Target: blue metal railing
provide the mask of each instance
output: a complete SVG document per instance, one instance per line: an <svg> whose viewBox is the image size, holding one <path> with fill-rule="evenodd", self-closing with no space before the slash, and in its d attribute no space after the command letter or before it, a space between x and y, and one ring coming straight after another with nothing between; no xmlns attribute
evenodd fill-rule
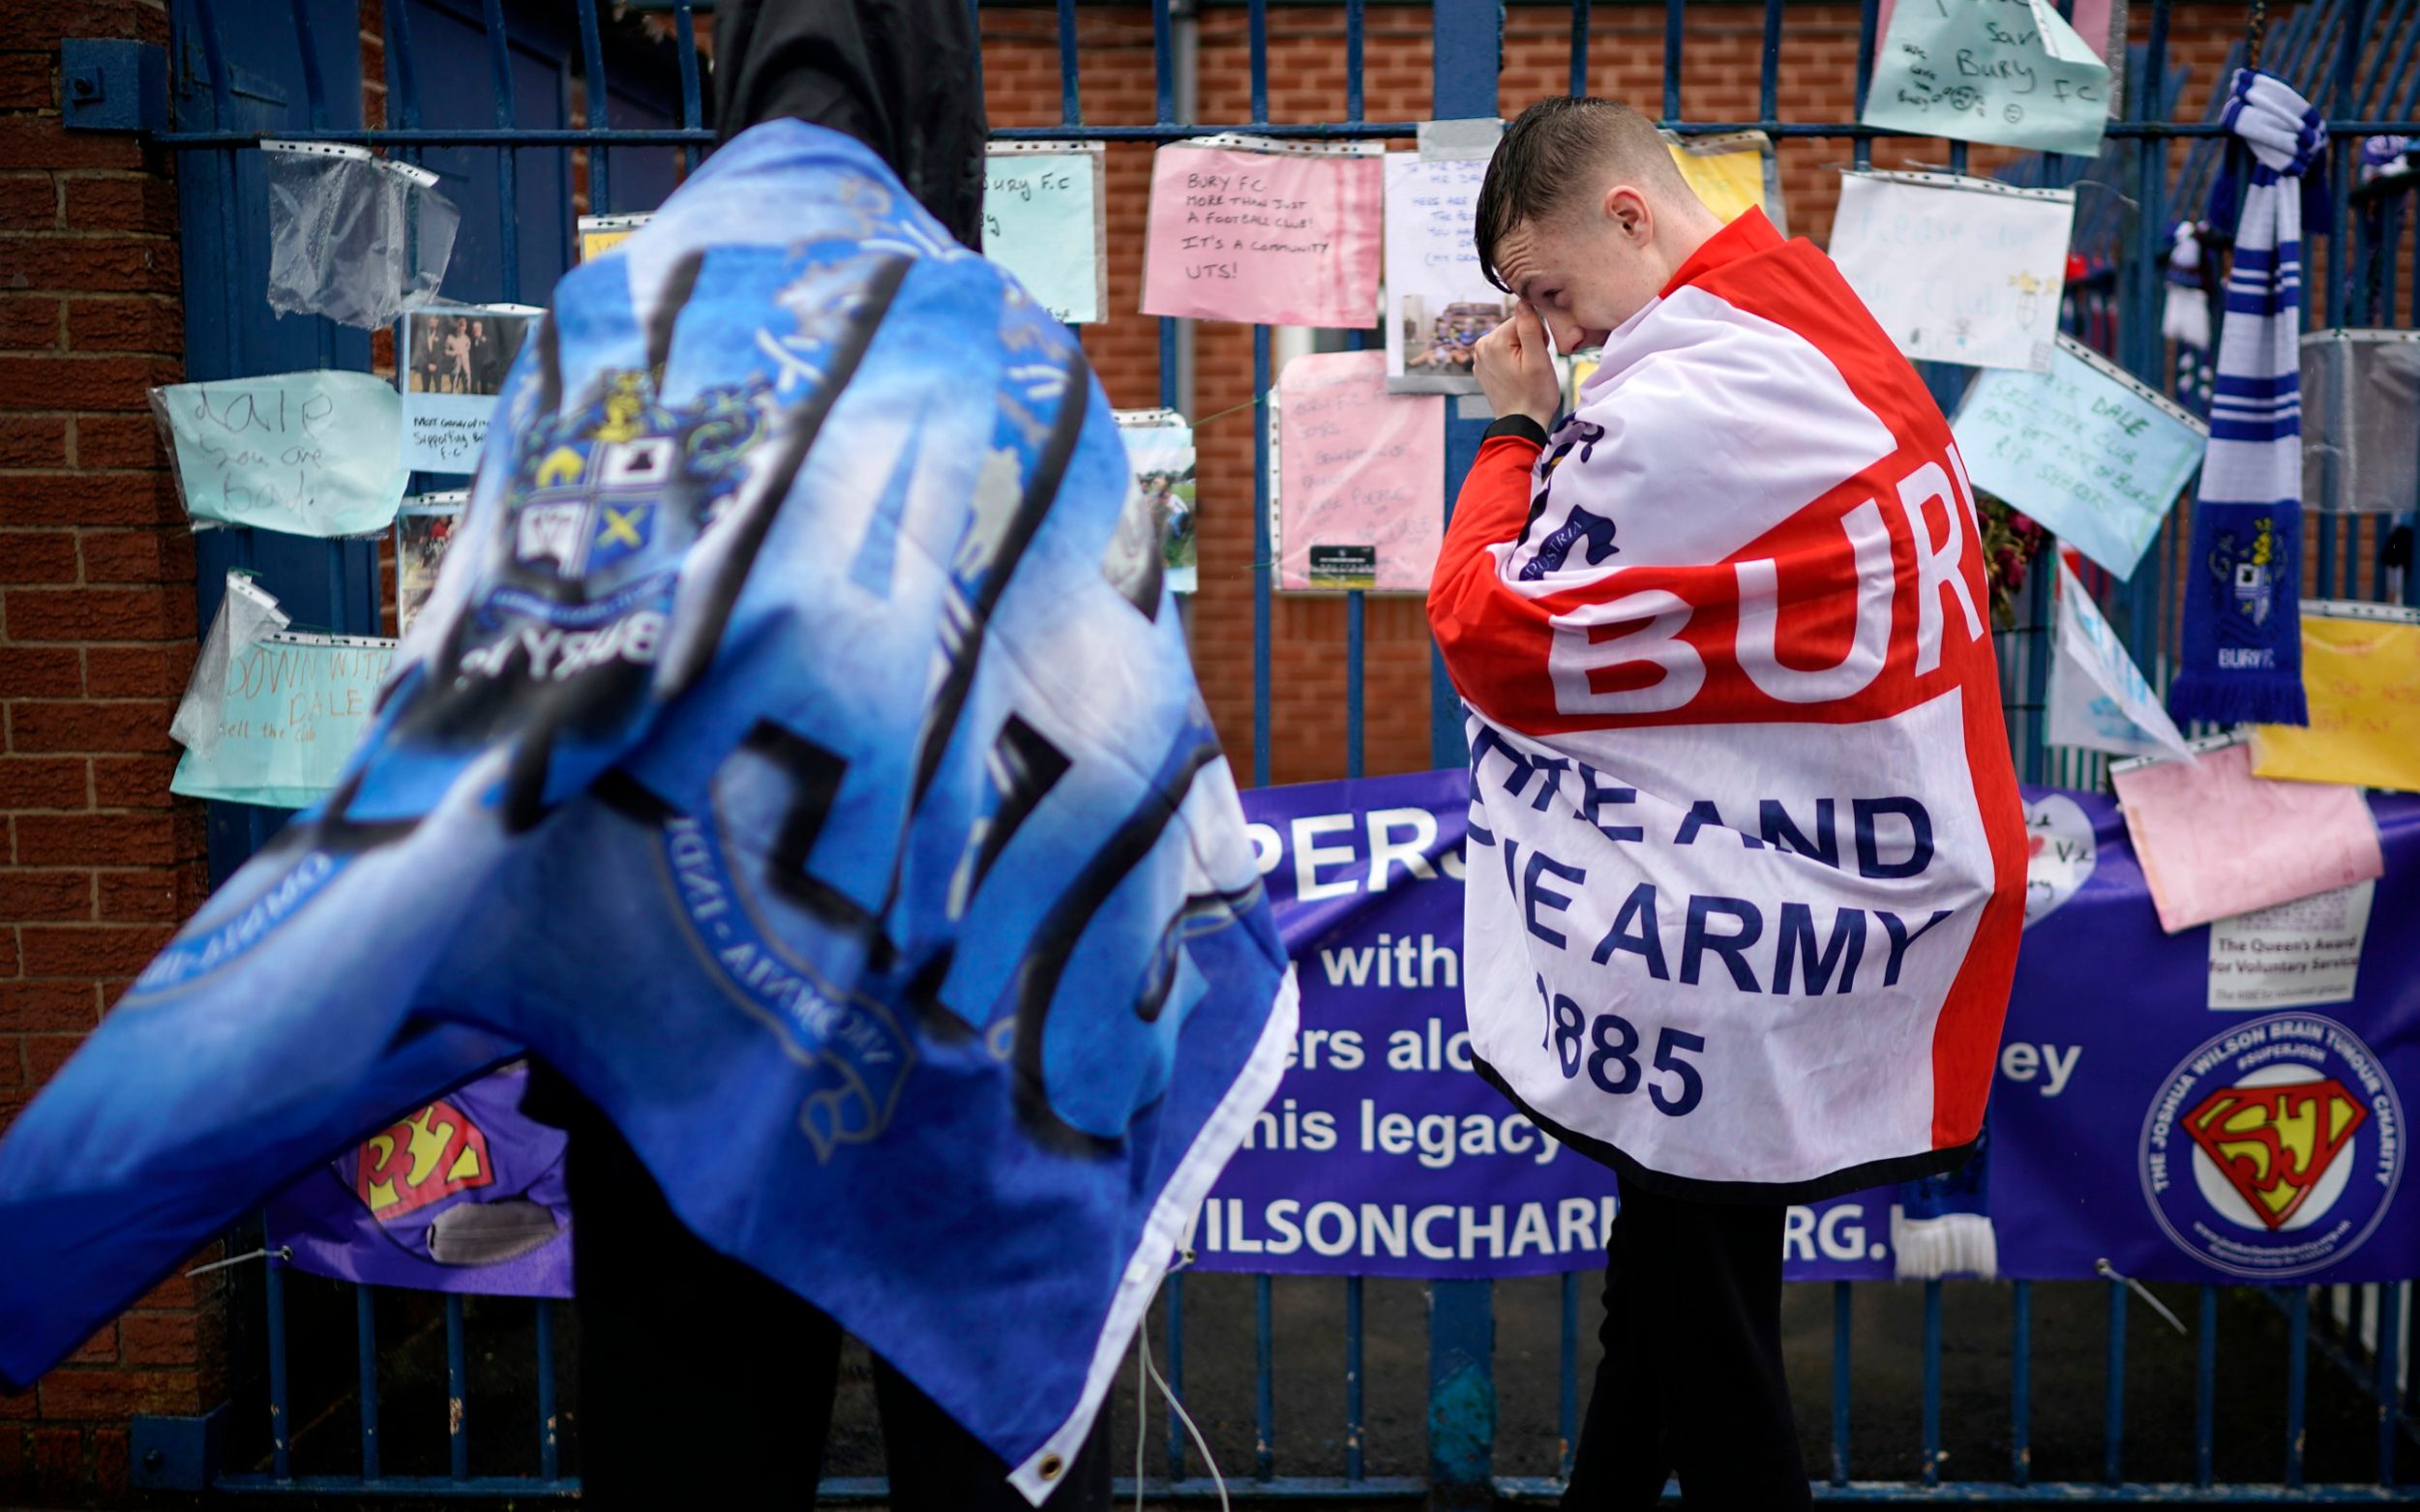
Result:
<svg viewBox="0 0 2420 1512"><path fill-rule="evenodd" d="M630 56L600 0L384 0L386 125L369 128L357 103L328 90L326 58L352 50L354 0L173 0L179 108L174 129L155 138L197 170L187 205L189 244L214 235L222 257L238 256L240 158L266 124L251 106L259 27L289 16L307 127L279 119L279 134L368 143L410 158L444 150L486 164L495 240L470 271L507 299L547 282L571 257L568 206L553 226L522 221L516 194L525 153L553 154L568 191L577 153L596 210L645 208L613 189L644 175L638 149L676 150L690 167L705 145L697 20L708 0L642 0L634 9L672 16L671 60L660 111L615 100L608 61ZM2219 1482L2222 1288L2196 1288L2191 1482L2149 1485L2125 1481L2130 1305L2122 1283L2105 1282L2101 1478L2040 1482L2034 1476L2037 1286L2011 1284L2006 1480L1947 1475L1947 1300L1973 1284L1927 1284L1920 1294L1917 1473L1901 1481L1853 1478L1858 1286L1831 1284L1830 1429L1816 1494L1830 1500L2264 1501L2391 1502L2401 1436L2411 1431L2403 1376L2411 1319L2398 1288L2370 1288L2368 1347L2313 1319L2307 1289L2270 1292L2285 1319L2284 1454L2276 1482ZM1580 1421L1580 1276L1560 1281L1556 1451L1548 1477L1496 1476L1495 1291L1483 1282L1430 1287L1425 1477L1377 1476L1368 1441L1364 1283L1342 1282L1342 1473L1305 1474L1280 1450L1275 1285L1252 1281L1251 1464L1234 1489L1262 1497L1426 1497L1440 1507L1555 1497L1569 1468ZM472 1438L473 1336L511 1305L442 1301L445 1472L403 1475L381 1431L380 1292L353 1288L351 1394L360 1448L353 1468L299 1468L287 1271L273 1260L260 1285L265 1402L246 1402L268 1425L258 1462L217 1482L223 1493L512 1497L571 1495L578 1482L561 1473L554 1303L533 1303L535 1472L481 1473L500 1434ZM2117 358L2147 379L2173 382L2158 321L2166 223L2201 205L2225 149L2213 119L2171 120L2185 75L2169 69L2170 0L2136 0L2148 22L2131 60L2127 110L2101 160L2020 163L2009 176L2097 186L2078 213L2078 246L2111 264L2076 296L2114 334ZM2263 60L2315 97L2334 118L2336 183L2327 279L2310 281L2330 320L2395 321L2408 183L2357 199L2347 189L2361 135L2420 133L2420 0L2322 0L2280 16ZM1225 126L1180 120L1179 34L1200 8L1150 0L1154 117L1149 124L1087 125L1082 112L1077 0L1055 0L1060 123L998 130L1002 138L1152 143L1232 129L1283 137L1409 138L1417 123L1364 117L1365 0L1344 0L1345 99L1335 121L1270 121L1270 0L1244 0L1251 118ZM1754 120L1678 120L1690 14L1683 0L1665 0L1661 114L1683 134L1760 130L1780 143L1847 140L1855 166L1870 166L1880 132L1846 121L1778 120L1785 6L1764 0ZM1495 115L1504 15L1496 0L1431 0L1434 115ZM247 334L236 277L213 278L209 257L188 252L188 305L197 377L290 366L292 333ZM2036 573L2024 625L2000 637L2013 734L2028 780L2096 781L2099 768L2046 752L2039 734L2047 672L2047 580ZM2314 1351L2375 1407L2374 1479L2305 1484ZM1270 781L1273 670L1265 425L1254 426L1253 781ZM2116 605L2131 645L2156 678L2167 667L2180 520L2172 519L2150 558L2164 567L2121 587ZM2382 595L2384 521L2321 518L2313 536L2317 584L2336 596ZM430 93L477 60L423 55L414 22L481 31L493 124L428 125ZM338 555L317 584L276 583L332 629L375 631L378 594L362 595L359 559ZM1347 594L1345 776L1364 771L1366 602ZM1215 1494L1171 1413L1155 1496L1196 1499ZM1185 1390L1185 1281L1167 1281L1159 1343L1172 1387ZM1180 408L1185 394L1183 323L1158 321L1158 402ZM1464 758L1451 693L1432 667L1432 756L1441 765ZM1569 0L1569 90L1588 88L1592 0ZM1876 49L1877 0L1861 0L1853 93L1861 111ZM367 369L368 344L313 322L319 362ZM1272 332L1252 333L1254 414L1272 381ZM1468 465L1481 423L1454 419L1448 439L1449 479ZM224 870L270 827L254 814L214 857ZM825 1485L833 1500L880 1498L880 1481L839 1478ZM516 88L533 48L554 72L551 92ZM321 1331L302 1343L324 1363L343 1336ZM1950 166L1967 169L1967 146L1949 144ZM2418 258L2406 309L2420 310ZM2091 1295L2084 1282L2051 1294Z"/></svg>

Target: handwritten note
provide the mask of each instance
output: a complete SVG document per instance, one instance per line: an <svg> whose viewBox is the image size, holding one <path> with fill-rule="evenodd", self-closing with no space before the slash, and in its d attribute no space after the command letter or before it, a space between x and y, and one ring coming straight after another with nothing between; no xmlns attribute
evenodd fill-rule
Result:
<svg viewBox="0 0 2420 1512"><path fill-rule="evenodd" d="M2167 933L2375 878L2383 874L2382 853L2375 823L2358 789L2348 786L2268 781L2254 775L2246 743L2196 742L2198 760L2122 765L2112 769L2112 781L2162 927Z"/></svg>
<svg viewBox="0 0 2420 1512"><path fill-rule="evenodd" d="M589 261L619 246L652 219L651 212L614 215L582 216L577 220L579 261Z"/></svg>
<svg viewBox="0 0 2420 1512"><path fill-rule="evenodd" d="M1905 355L1913 359L2046 371L2052 362L2074 211L2073 191L2017 190L1989 181L1940 173L1844 173L1830 252L1842 274Z"/></svg>
<svg viewBox="0 0 2420 1512"><path fill-rule="evenodd" d="M151 391L152 409L168 435L185 506L195 523L251 526L314 537L358 536L382 531L393 518L404 487L404 469L398 464L399 397L382 379L361 372L313 371L169 386Z"/></svg>
<svg viewBox="0 0 2420 1512"><path fill-rule="evenodd" d="M1787 235L1787 220L1770 137L1761 132L1743 132L1711 136L1683 137L1665 133L1668 150L1691 189L1715 215L1727 223L1750 208L1762 208L1777 229Z"/></svg>
<svg viewBox="0 0 2420 1512"><path fill-rule="evenodd" d="M2110 107L2110 71L2096 49L2045 0L1909 0L1896 6L1875 63L1863 124L1959 139L2085 156L2097 155Z"/></svg>
<svg viewBox="0 0 2420 1512"><path fill-rule="evenodd" d="M2252 740L2254 769L2260 777L2420 791L2420 611L2379 606L2305 602L2301 626L2303 679L2309 706L2310 726L2255 726Z"/></svg>
<svg viewBox="0 0 2420 1512"><path fill-rule="evenodd" d="M2005 499L2120 578L2129 578L2201 460L2207 441L2207 425L2063 334L2047 373L1987 371L1975 379L1952 425L1973 485Z"/></svg>
<svg viewBox="0 0 2420 1512"><path fill-rule="evenodd" d="M1378 307L1383 216L1383 169L1377 154L1246 150L1176 143L1155 154L1150 210L1143 313L1311 327L1365 328Z"/></svg>
<svg viewBox="0 0 2420 1512"><path fill-rule="evenodd" d="M449 306L411 312L405 316L399 339L399 383L403 390L402 457L405 467L425 472L460 475L475 472L497 397L527 331L543 311L527 306Z"/></svg>
<svg viewBox="0 0 2420 1512"><path fill-rule="evenodd" d="M1103 149L1099 144L1039 152L1020 143L994 143L988 148L983 211L984 254L1005 267L1053 316L1071 325L1106 319L1107 298L1105 203L1102 190Z"/></svg>
<svg viewBox="0 0 2420 1512"><path fill-rule="evenodd" d="M390 666L396 643L386 639L277 634L254 644L228 662L217 744L207 755L189 748L172 778L171 791L191 796L286 808L305 808L332 787L372 717L376 692Z"/></svg>
<svg viewBox="0 0 2420 1512"><path fill-rule="evenodd" d="M1384 353L1372 350L1298 356L1282 371L1276 397L1277 486L1272 492L1272 534L1280 589L1375 588L1384 591L1426 592L1443 534L1445 398L1388 394Z"/></svg>
<svg viewBox="0 0 2420 1512"><path fill-rule="evenodd" d="M1474 245L1474 208L1488 166L1485 159L1435 161L1399 153L1385 158L1385 272L1387 358L1390 391L1401 393L1477 393L1472 358L1478 341L1509 316L1508 297L1486 281Z"/></svg>
<svg viewBox="0 0 2420 1512"><path fill-rule="evenodd" d="M2047 743L2126 756L2174 756L2190 758L2190 749L2182 734L2084 586L2062 558L2057 567L2056 654L2050 669Z"/></svg>

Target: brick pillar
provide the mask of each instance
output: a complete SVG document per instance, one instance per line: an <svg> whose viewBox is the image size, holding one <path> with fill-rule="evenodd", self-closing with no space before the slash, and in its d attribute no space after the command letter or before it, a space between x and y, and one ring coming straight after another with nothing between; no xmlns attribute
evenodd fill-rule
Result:
<svg viewBox="0 0 2420 1512"><path fill-rule="evenodd" d="M66 35L168 40L164 0L66 0L0 7L0 1131L72 1052L205 891L200 808L168 793L175 756L165 731L196 651L194 548L146 407L145 389L182 377L176 199L168 156L123 135L68 133L59 118L59 41ZM194 1284L176 1280L156 1290L27 1393L0 1397L0 1499L115 1499L125 1493L129 1415L197 1412L218 1398L217 1315Z"/></svg>

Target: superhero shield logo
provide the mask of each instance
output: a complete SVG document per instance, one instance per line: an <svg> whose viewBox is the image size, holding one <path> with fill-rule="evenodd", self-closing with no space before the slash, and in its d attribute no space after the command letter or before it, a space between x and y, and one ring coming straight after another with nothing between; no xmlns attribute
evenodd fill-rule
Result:
<svg viewBox="0 0 2420 1512"><path fill-rule="evenodd" d="M437 1101L368 1139L359 1148L355 1176L355 1194L381 1223L387 1223L460 1191L491 1184L494 1178L484 1132L449 1101Z"/></svg>
<svg viewBox="0 0 2420 1512"><path fill-rule="evenodd" d="M2344 1260L2369 1237L2388 1210L2401 1174L2404 1129L2398 1093L2375 1054L2344 1025L2313 1015L2283 1014L2234 1028L2201 1046L2170 1075L2145 1119L2140 1152L2143 1188L2152 1212L2171 1240L2205 1264L2232 1275L2264 1281L2302 1276Z"/></svg>

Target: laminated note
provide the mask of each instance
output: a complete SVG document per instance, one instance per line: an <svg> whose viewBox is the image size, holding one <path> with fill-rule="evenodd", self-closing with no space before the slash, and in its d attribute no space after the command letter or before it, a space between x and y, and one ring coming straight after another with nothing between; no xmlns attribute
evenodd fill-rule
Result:
<svg viewBox="0 0 2420 1512"><path fill-rule="evenodd" d="M1366 329L1378 309L1383 214L1383 172L1379 153L1352 148L1304 147L1229 136L1165 146L1154 155L1142 312L1150 314L1311 327Z"/></svg>
<svg viewBox="0 0 2420 1512"><path fill-rule="evenodd" d="M579 217L577 221L579 261L589 261L620 246L652 219L652 213L624 214Z"/></svg>
<svg viewBox="0 0 2420 1512"><path fill-rule="evenodd" d="M447 551L454 540L467 496L466 489L414 496L403 503L396 521L398 637L407 636L414 619L430 598Z"/></svg>
<svg viewBox="0 0 2420 1512"><path fill-rule="evenodd" d="M180 492L196 529L216 525L250 526L313 537L345 537L380 533L391 522L403 491L406 471L398 463L399 396L389 383L370 374L345 371L308 371L168 386L150 391L152 410L167 433Z"/></svg>
<svg viewBox="0 0 2420 1512"><path fill-rule="evenodd" d="M396 641L363 637L280 634L256 641L227 663L217 740L208 752L189 747L172 777L171 790L183 795L292 809L306 807L332 788L373 715L377 691L392 661Z"/></svg>
<svg viewBox="0 0 2420 1512"><path fill-rule="evenodd" d="M2266 780L2253 775L2250 747L2227 736L2195 743L2197 760L2122 764L2112 769L2112 782L2163 929L2168 933L2376 878L2385 871L2377 830L2359 788Z"/></svg>
<svg viewBox="0 0 2420 1512"><path fill-rule="evenodd" d="M1989 181L1944 174L1854 172L1844 174L1830 252L1841 273L1903 353L1912 359L2046 371L2053 359L2074 209L2072 190L2017 190Z"/></svg>
<svg viewBox="0 0 2420 1512"><path fill-rule="evenodd" d="M464 476L476 470L497 397L525 334L545 311L530 306L446 306L407 313L399 338L399 381L403 390L402 439L403 465L415 471Z"/></svg>
<svg viewBox="0 0 2420 1512"><path fill-rule="evenodd" d="M2091 596L2062 557L2057 566L2056 645L2047 697L2047 743L2124 756L2172 756L2190 758L2189 745Z"/></svg>
<svg viewBox="0 0 2420 1512"><path fill-rule="evenodd" d="M1370 350L1299 356L1286 366L1276 391L1272 543L1280 589L1426 591L1443 535L1445 398L1388 394L1384 353Z"/></svg>
<svg viewBox="0 0 2420 1512"><path fill-rule="evenodd" d="M2420 791L2420 610L2373 604L2305 602L2301 624L2302 674L2311 717L2308 727L2256 725L2252 735L2253 766L2260 777Z"/></svg>
<svg viewBox="0 0 2420 1512"><path fill-rule="evenodd" d="M1105 197L1103 192L1103 146L995 142L988 147L983 213L983 252L1008 270L1054 317L1069 324L1098 322L1106 317L1107 299Z"/></svg>
<svg viewBox="0 0 2420 1512"><path fill-rule="evenodd" d="M2071 338L2060 334L2047 372L1987 371L1973 382L1952 424L1972 485L2009 502L2121 578L2131 575L2200 461L2207 443L2207 425Z"/></svg>
<svg viewBox="0 0 2420 1512"><path fill-rule="evenodd" d="M1386 279L1386 350L1390 390L1400 393L1479 393L1473 370L1476 343L1509 316L1509 296L1489 282L1481 270L1474 244L1474 207L1488 165L1486 159L1429 160L1398 152L1385 157Z"/></svg>
<svg viewBox="0 0 2420 1512"><path fill-rule="evenodd" d="M2096 45L2061 17L2051 0L1907 0L1895 6L1876 57L1862 124L1925 134L2090 157L2098 153L2111 106L2111 73Z"/></svg>
<svg viewBox="0 0 2420 1512"><path fill-rule="evenodd" d="M1754 131L1685 137L1669 132L1663 133L1670 153L1689 187L1714 214L1727 223L1750 208L1762 208L1778 231L1787 236L1787 219L1770 136Z"/></svg>
<svg viewBox="0 0 2420 1512"><path fill-rule="evenodd" d="M1196 462L1192 427L1175 410L1114 411L1127 454L1136 489L1150 505L1157 519L1166 587L1173 592L1190 594L1197 591Z"/></svg>

